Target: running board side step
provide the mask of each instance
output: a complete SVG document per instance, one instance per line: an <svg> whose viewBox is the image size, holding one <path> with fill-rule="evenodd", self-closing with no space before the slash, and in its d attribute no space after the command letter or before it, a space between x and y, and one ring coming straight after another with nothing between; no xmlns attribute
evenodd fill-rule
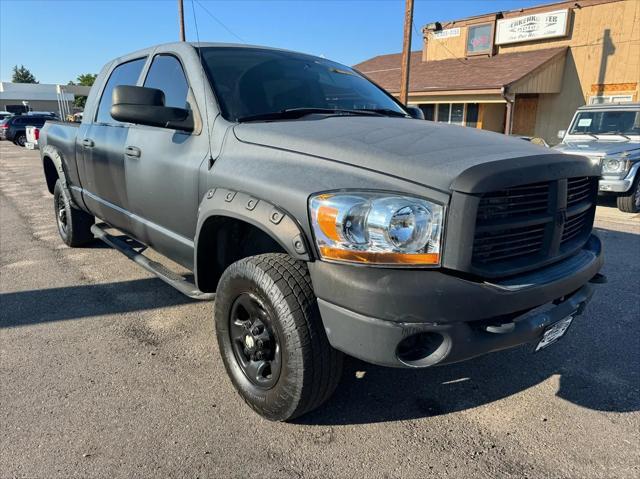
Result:
<svg viewBox="0 0 640 479"><path fill-rule="evenodd" d="M170 270L159 262L149 259L125 241L108 233L105 230L110 227L103 223L91 225L91 231L97 239L101 240L111 247L119 251L146 270L153 274L188 297L199 300L213 300L215 297L215 293L204 293L197 288L194 283L190 281L186 278Z"/></svg>

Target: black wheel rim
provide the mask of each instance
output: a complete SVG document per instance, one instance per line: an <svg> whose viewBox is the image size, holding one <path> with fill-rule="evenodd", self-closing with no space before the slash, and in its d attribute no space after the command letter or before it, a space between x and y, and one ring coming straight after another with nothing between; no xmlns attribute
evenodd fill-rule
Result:
<svg viewBox="0 0 640 479"><path fill-rule="evenodd" d="M251 293L242 293L233 303L229 319L229 331L233 352L236 360L243 373L250 382L256 386L265 389L270 389L277 383L281 369L281 355L279 342L274 330L271 318L263 304L257 296Z"/></svg>
<svg viewBox="0 0 640 479"><path fill-rule="evenodd" d="M63 235L67 235L68 220L66 207L63 195L61 193L57 198L55 208L56 212L56 216L58 227L60 231Z"/></svg>

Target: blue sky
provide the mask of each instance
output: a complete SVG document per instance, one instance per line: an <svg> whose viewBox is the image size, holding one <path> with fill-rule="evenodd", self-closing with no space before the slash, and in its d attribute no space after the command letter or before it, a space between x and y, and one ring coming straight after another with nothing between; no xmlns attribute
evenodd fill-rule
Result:
<svg viewBox="0 0 640 479"><path fill-rule="evenodd" d="M65 83L83 73L95 73L110 59L137 49L178 39L177 0L68 0L64 1L0 0L0 80L10 81L13 64L25 64L41 83ZM350 65L354 64L376 55L401 51L402 45L404 0L329 0L317 1L295 0L284 1L272 0L193 0L201 40L255 44L279 47L320 55ZM528 0L415 0L413 49L420 49L419 30L424 23L454 19L495 11L515 9L548 2ZM184 0L187 40L196 40L191 0ZM232 32L227 31L205 11L210 12Z"/></svg>

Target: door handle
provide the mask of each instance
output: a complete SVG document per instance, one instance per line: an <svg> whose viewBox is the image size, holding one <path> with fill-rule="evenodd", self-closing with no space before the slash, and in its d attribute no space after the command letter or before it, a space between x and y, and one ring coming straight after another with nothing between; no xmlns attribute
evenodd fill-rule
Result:
<svg viewBox="0 0 640 479"><path fill-rule="evenodd" d="M82 145L85 147L91 148L94 147L95 144L93 140L89 138L86 138L82 140Z"/></svg>
<svg viewBox="0 0 640 479"><path fill-rule="evenodd" d="M129 157L139 158L141 156L141 152L140 148L133 146L127 146L125 149L125 155Z"/></svg>

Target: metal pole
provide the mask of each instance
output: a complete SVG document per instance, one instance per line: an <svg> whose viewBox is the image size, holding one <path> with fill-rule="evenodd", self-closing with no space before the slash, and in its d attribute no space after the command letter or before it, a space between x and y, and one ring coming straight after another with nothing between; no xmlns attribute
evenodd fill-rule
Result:
<svg viewBox="0 0 640 479"><path fill-rule="evenodd" d="M56 90L56 94L58 106L58 112L61 120L64 121L64 115L63 115L61 102L59 86L57 86Z"/></svg>
<svg viewBox="0 0 640 479"><path fill-rule="evenodd" d="M185 34L184 19L183 0L178 0L179 25L180 41L185 41Z"/></svg>
<svg viewBox="0 0 640 479"><path fill-rule="evenodd" d="M403 47L401 73L400 98L400 102L406 105L408 101L409 77L410 70L411 44L414 4L413 0L406 0Z"/></svg>

